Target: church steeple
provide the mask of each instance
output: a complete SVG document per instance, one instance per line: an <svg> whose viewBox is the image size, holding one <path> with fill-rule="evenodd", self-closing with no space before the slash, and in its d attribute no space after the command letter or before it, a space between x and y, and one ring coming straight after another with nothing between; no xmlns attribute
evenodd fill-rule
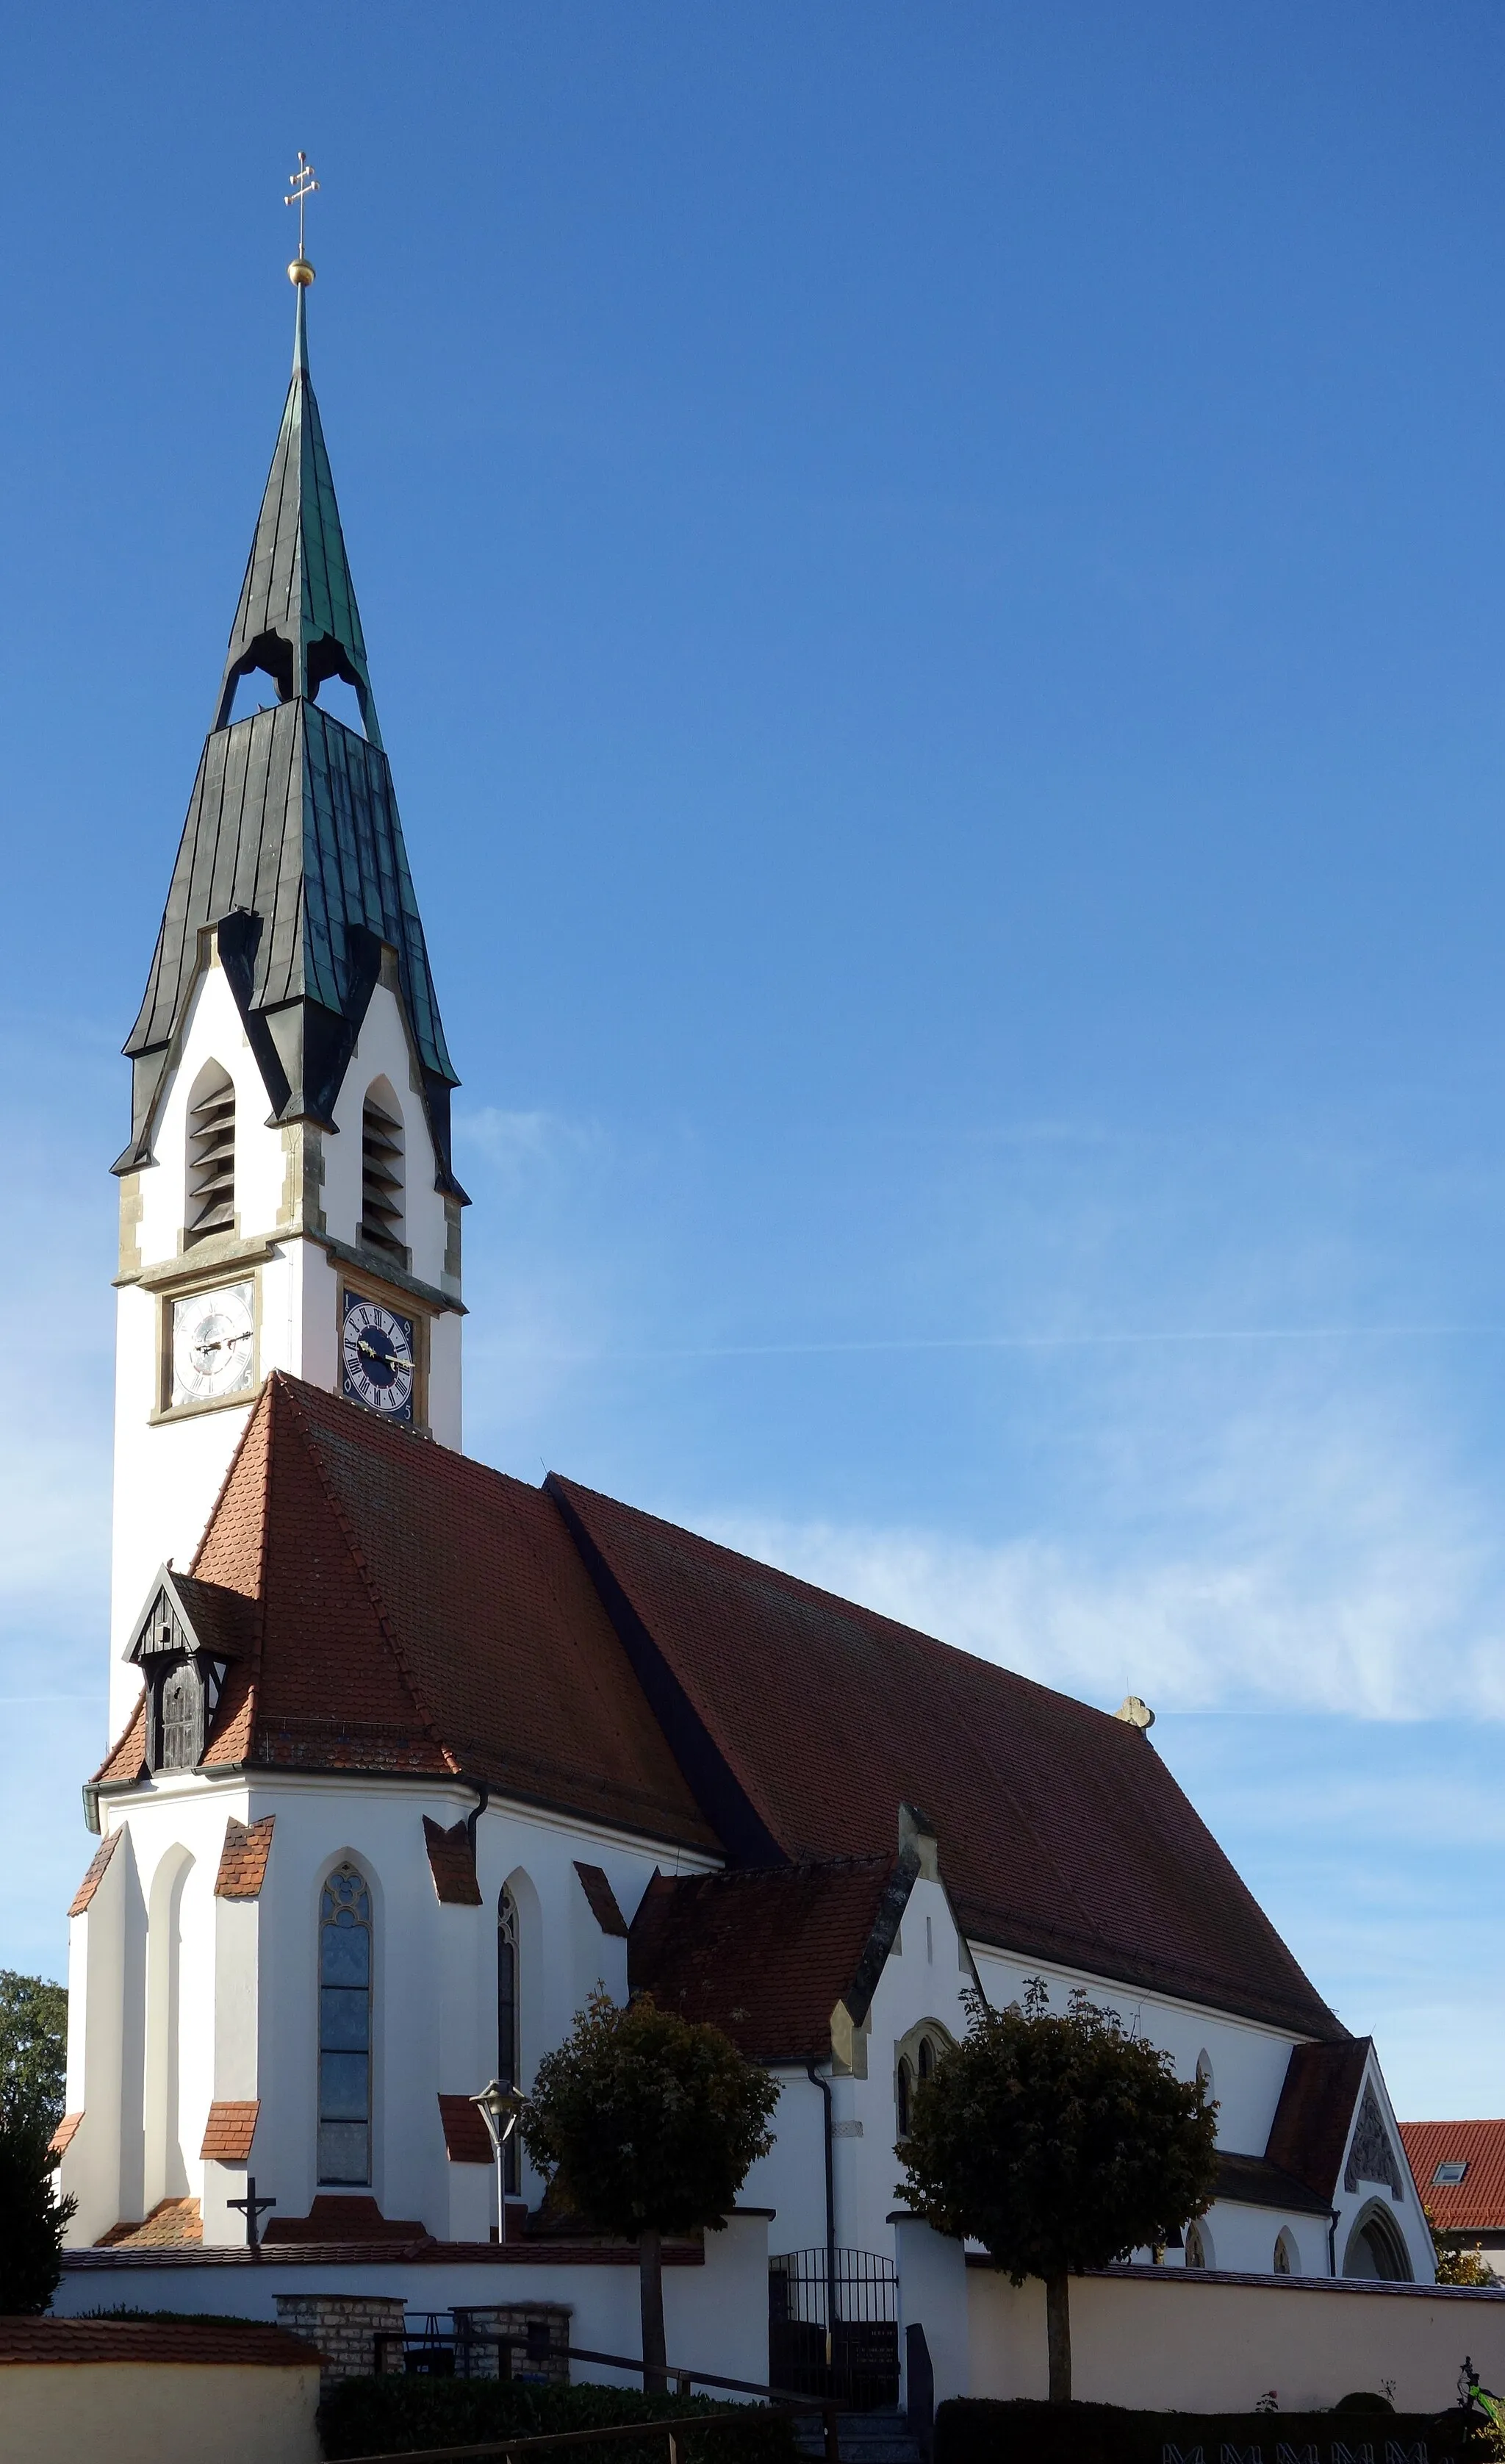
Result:
<svg viewBox="0 0 1505 2464"><path fill-rule="evenodd" d="M381 746L364 643L318 409L310 376L306 311L308 283L297 284L294 364L284 413L228 649L215 725L222 728L229 718L239 679L258 670L274 680L281 699L316 698L321 684L338 675L358 693L366 740Z"/></svg>
<svg viewBox="0 0 1505 2464"><path fill-rule="evenodd" d="M445 1041L388 767L378 728L364 642L308 357L306 299L313 270L300 255L290 270L297 286L294 356L287 401L227 652L216 715L200 764L143 1003L125 1048L134 1065L132 1139L115 1169L130 1173L148 1160L171 1051L202 964L201 935L211 927L277 1123L307 1119L327 1128L385 951L391 951L445 1192L460 1198L450 1166L449 1092L457 1082ZM345 726L318 705L319 691L336 676L355 689L364 733ZM232 720L238 681L257 670L274 682L277 704Z"/></svg>

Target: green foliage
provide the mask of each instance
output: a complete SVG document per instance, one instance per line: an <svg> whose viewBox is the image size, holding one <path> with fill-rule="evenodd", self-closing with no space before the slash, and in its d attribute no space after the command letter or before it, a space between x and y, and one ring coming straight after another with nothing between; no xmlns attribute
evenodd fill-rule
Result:
<svg viewBox="0 0 1505 2464"><path fill-rule="evenodd" d="M1260 2453L1268 2459L1281 2442L1298 2453L1314 2449L1320 2464L1336 2464L1371 2443L1377 2455L1384 2441L1397 2442L1407 2453L1421 2440L1434 2464L1487 2464L1487 2456L1460 2408L1436 2415L1385 2412L1369 2416L1372 2429L1351 2414L1324 2411L1205 2414L1138 2411L1092 2402L1055 2406L1040 2402L955 2399L938 2407L931 2464L1162 2464L1167 2447L1185 2455Z"/></svg>
<svg viewBox="0 0 1505 2464"><path fill-rule="evenodd" d="M411 2452L511 2436L582 2430L637 2421L652 2422L735 2410L736 2421L686 2434L680 2448L688 2464L798 2464L790 2417L764 2408L706 2398L644 2397L634 2390L591 2385L553 2387L512 2382L393 2375L337 2385L324 2399L317 2420L325 2455L331 2459L381 2453ZM563 2451L570 2464L665 2464L666 2442L661 2434L641 2444L625 2439Z"/></svg>
<svg viewBox="0 0 1505 2464"><path fill-rule="evenodd" d="M1064 2014L1051 2013L1040 1980L1031 1980L1023 2005L993 2011L974 1992L968 1994L969 2033L914 2092L910 2137L896 2148L907 2175L898 2193L943 2233L978 2239L1016 2284L1028 2275L1053 2278L1109 2264L1136 2248L1160 2246L1211 2204L1215 2175L1215 2114L1199 2080L1178 2080L1167 2056L1078 1992Z"/></svg>
<svg viewBox="0 0 1505 2464"><path fill-rule="evenodd" d="M45 2145L63 2115L66 2061L67 1990L44 1978L0 1969L0 2129L29 2131Z"/></svg>
<svg viewBox="0 0 1505 2464"><path fill-rule="evenodd" d="M538 2065L532 2098L519 2124L527 2151L562 2207L626 2236L722 2227L752 2163L773 2145L769 2123L780 2090L765 2071L746 2059L720 2031L661 2009L644 1993L622 2009L599 1991L577 2016L570 2035Z"/></svg>
<svg viewBox="0 0 1505 2464"><path fill-rule="evenodd" d="M1491 2289L1497 2287L1500 2280L1488 2266L1479 2245L1466 2249L1462 2234L1447 2232L1438 2226L1430 2208L1424 2210L1432 2243L1437 2282L1441 2284L1473 2286Z"/></svg>
<svg viewBox="0 0 1505 2464"><path fill-rule="evenodd" d="M55 2200L53 2176L44 2143L33 2121L25 2126L0 2125L0 2315L45 2312L61 2276L61 2235L76 2203L71 2198Z"/></svg>

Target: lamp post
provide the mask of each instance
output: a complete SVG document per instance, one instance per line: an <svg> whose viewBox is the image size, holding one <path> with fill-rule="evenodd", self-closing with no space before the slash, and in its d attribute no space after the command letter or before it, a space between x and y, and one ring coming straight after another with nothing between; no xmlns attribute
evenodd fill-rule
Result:
<svg viewBox="0 0 1505 2464"><path fill-rule="evenodd" d="M496 2167L498 2245L505 2239L505 2219L503 2175L503 2149L515 2128L519 2118L526 2105L526 2099L512 2085L493 2079L484 2090L469 2100L479 2109L492 2144Z"/></svg>

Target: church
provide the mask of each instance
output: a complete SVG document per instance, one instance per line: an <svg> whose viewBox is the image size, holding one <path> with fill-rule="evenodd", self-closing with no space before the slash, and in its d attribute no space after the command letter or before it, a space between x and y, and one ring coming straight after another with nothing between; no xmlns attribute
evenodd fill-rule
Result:
<svg viewBox="0 0 1505 2464"><path fill-rule="evenodd" d="M71 1907L68 2112L57 2135L61 2188L77 2199L59 2305L272 2310L305 2288L440 2309L544 2299L568 2311L575 2342L635 2348L632 2254L560 2224L513 2140L498 2166L473 2098L493 2078L522 2089L598 1985L712 2019L780 2081L775 2139L724 2232L667 2255L670 2354L764 2381L770 2319L809 2255L891 2286L902 2262L896 2155L914 2086L964 2026L967 1989L1005 2004L1039 1976L1057 2008L1082 1988L1206 2079L1219 2110L1216 2204L1156 2265L1265 2277L1432 2281L1431 2244L1373 2044L1341 2026L1159 1759L1143 1705L1094 1708L552 1473L534 1487L469 1458L463 1446L464 1208L449 1135L456 1072L445 1037L309 367L309 265L298 255L292 382L128 1055L132 1125L120 1157L109 1750L82 1792L96 1848Z"/></svg>

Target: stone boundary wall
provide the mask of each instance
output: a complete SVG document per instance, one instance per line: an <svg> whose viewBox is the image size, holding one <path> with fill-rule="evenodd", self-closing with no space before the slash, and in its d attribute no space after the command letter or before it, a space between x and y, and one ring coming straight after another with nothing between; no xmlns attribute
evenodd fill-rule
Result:
<svg viewBox="0 0 1505 2464"><path fill-rule="evenodd" d="M274 2296L278 2325L317 2349L321 2366L321 2387L326 2388L344 2380L373 2375L376 2367L376 2339L379 2334L403 2336L406 2305L403 2297L312 2294Z"/></svg>

